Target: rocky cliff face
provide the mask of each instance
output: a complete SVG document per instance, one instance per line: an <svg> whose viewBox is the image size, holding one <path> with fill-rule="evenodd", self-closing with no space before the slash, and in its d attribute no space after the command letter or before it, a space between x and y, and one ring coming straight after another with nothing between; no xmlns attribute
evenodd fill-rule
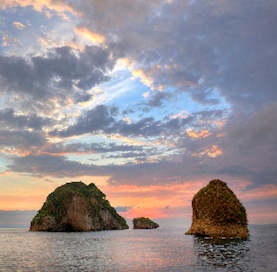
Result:
<svg viewBox="0 0 277 272"><path fill-rule="evenodd" d="M233 237L245 237L249 236L247 225L247 217L245 209L236 196L228 187L226 183L220 180L212 180L208 185L200 190L194 197L192 201L193 214L191 227L186 234L193 234L197 235L210 236L214 238L220 238L224 237L228 238Z"/></svg>
<svg viewBox="0 0 277 272"><path fill-rule="evenodd" d="M47 197L46 201L43 205L41 209L31 222L30 231L88 231L111 230L120 230L129 228L124 218L120 216L110 204L105 195L92 182L89 186L81 182L72 182L59 187Z"/></svg>
<svg viewBox="0 0 277 272"><path fill-rule="evenodd" d="M159 226L159 225L148 218L142 217L138 218L134 218L133 221L133 228L136 229L147 229L158 228Z"/></svg>

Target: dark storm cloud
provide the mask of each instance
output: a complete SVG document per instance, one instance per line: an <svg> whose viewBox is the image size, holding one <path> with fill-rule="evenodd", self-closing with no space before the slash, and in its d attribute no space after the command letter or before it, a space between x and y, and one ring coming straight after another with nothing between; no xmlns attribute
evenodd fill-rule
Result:
<svg viewBox="0 0 277 272"><path fill-rule="evenodd" d="M83 94L77 93L76 95L75 93L74 99L74 103L78 104L77 103L90 101L93 97L91 94Z"/></svg>
<svg viewBox="0 0 277 272"><path fill-rule="evenodd" d="M210 109L212 110L205 110L199 111L197 112L197 116L201 118L203 120L210 120L214 119L213 120L218 118L220 119L224 117L228 112L226 109L220 110Z"/></svg>
<svg viewBox="0 0 277 272"><path fill-rule="evenodd" d="M22 92L28 94L35 93L38 97L43 95L44 91L43 88L40 88L38 82L35 71L34 71L32 66L23 58L14 56L8 57L0 56L0 68L1 90L2 93L8 93L12 91L17 92Z"/></svg>
<svg viewBox="0 0 277 272"><path fill-rule="evenodd" d="M221 129L216 131L207 137L202 138L180 137L179 144L184 146L183 157L182 162L172 162L164 160L157 161L156 163L144 163L129 165L98 166L79 163L67 160L64 156L27 156L19 158L14 158L13 162L10 166L10 170L17 172L37 173L44 175L59 177L65 176L72 177L83 175L90 175L95 176L100 175L111 176L108 182L114 185L126 184L149 185L191 182L194 180L209 180L215 178L220 178L227 181L237 179L243 179L252 183L245 188L249 190L267 184L276 184L276 180L277 172L275 163L277 159L277 152L276 137L277 133L276 118L276 103L269 103L260 110L249 117L230 116L231 121ZM206 151L213 149L215 145L223 153L215 157L210 156ZM114 146L101 151L128 151L129 147L123 149ZM213 116L220 113L216 111L210 112L202 111L199 115L204 116ZM267 122L263 121L267 118ZM223 136L218 137L219 134Z"/></svg>
<svg viewBox="0 0 277 272"><path fill-rule="evenodd" d="M58 136L63 138L80 135L98 133L102 132L108 135L113 134L119 134L126 137L138 136L149 137L155 137L164 134L168 136L180 133L185 129L189 127L201 128L202 127L212 129L212 125L208 125L209 121L213 121L224 117L227 112L226 110L208 110L196 112L184 118L179 117L175 118L171 118L167 117L162 120L158 120L153 117L142 118L136 122L129 123L123 120L117 120L116 116L118 113L118 109L113 107L113 108L103 105L97 105L94 109L86 111L76 120L76 123L61 131L55 130L48 133L53 136ZM207 123L200 122L199 119L206 122Z"/></svg>
<svg viewBox="0 0 277 272"><path fill-rule="evenodd" d="M130 165L116 165L98 166L91 164L85 164L75 161L70 161L64 156L53 156L44 154L42 155L30 155L12 158L12 164L8 165L8 170L21 173L29 173L40 177L49 176L58 178L61 177L79 177L84 175L89 176L111 176L108 182L114 185L127 184L136 184L141 186L163 184L167 184L179 182L182 183L188 181L188 177L192 177L196 174L204 174L207 176L211 174L212 169L206 172L205 170L210 168L205 164L204 168L200 167L201 163L198 158L194 158L191 160L185 161L181 164L176 162L161 161L156 163L145 163Z"/></svg>
<svg viewBox="0 0 277 272"><path fill-rule="evenodd" d="M123 110L122 113L123 115L135 113L136 112L132 109L125 109L127 110Z"/></svg>
<svg viewBox="0 0 277 272"><path fill-rule="evenodd" d="M275 137L277 132L276 121L276 103L269 103L260 110L249 117L233 116L229 116L230 120L225 127L216 131L207 137L201 138L195 138L185 137L181 139L179 144L183 142L185 149L181 163L163 160L153 163L143 163L135 165L114 166L113 170L104 167L112 177L107 181L114 185L125 184L134 184L141 185L159 184L182 183L200 179L205 180L209 180L215 178L220 178L226 180L243 179L252 183L245 188L248 190L267 184L276 184L276 178L277 174L275 162L277 158L276 153L277 149ZM209 118L207 117L221 116L222 111L201 111L198 116ZM215 146L222 151L222 154L212 157L207 151L211 151ZM263 121L267 118L267 122Z"/></svg>
<svg viewBox="0 0 277 272"><path fill-rule="evenodd" d="M189 93L195 101L216 104L218 100L206 98L215 87L227 101L236 104L245 104L260 105L265 101L277 98L275 90L277 85L276 75L277 61L276 43L277 23L276 25L277 7L276 1L195 1L190 6L182 10L180 1L173 1L171 5L164 5L162 14L154 24L162 26L169 23L170 41L171 50L166 52L164 47L157 47L156 50L161 59L160 63L167 64L169 59L178 69L174 68L165 73L161 73L158 82L167 82L174 86L179 86ZM172 14L176 19L169 22L166 14ZM184 74L180 76L181 70Z"/></svg>
<svg viewBox="0 0 277 272"><path fill-rule="evenodd" d="M96 1L84 2L79 5L71 3L72 7L81 14L80 20L90 29L99 33L109 32L107 43L113 44L113 48L121 49L121 54L126 56L140 64L145 71L150 71L154 64L159 64L161 68L152 71L151 75L156 86L166 85L188 93L197 103L211 105L219 104L219 99L213 95L215 90L232 105L243 105L250 109L270 100L276 100L277 40L277 26L276 22L277 12L277 2L272 0L258 1L245 1L235 0L223 1L219 0L211 1L191 1L177 0L169 2L165 1L151 1L128 4L119 1L116 8L114 2L106 0L104 4L100 4ZM117 13L119 8L124 11L129 16L121 16ZM160 105L157 101L153 100L153 106ZM108 38L113 37L112 42Z"/></svg>
<svg viewBox="0 0 277 272"><path fill-rule="evenodd" d="M143 103L146 105L150 107L161 107L163 105L163 101L168 101L173 95L172 93L164 92L157 92L156 94L151 97L147 103Z"/></svg>
<svg viewBox="0 0 277 272"><path fill-rule="evenodd" d="M230 115L225 126L219 130L207 137L198 139L190 138L183 138L179 143L181 148L186 148L186 153L181 164L189 168L188 172L193 172L196 174L201 174L226 175L239 178L243 178L253 183L248 189L266 184L276 184L276 180L277 172L275 163L277 159L277 144L276 140L277 130L277 125L275 121L277 117L276 102L266 104L258 111L247 117L243 115L239 114ZM215 144L222 152L222 154L214 158L207 155L199 156L191 156L191 154L198 154L204 152L208 149L212 149Z"/></svg>
<svg viewBox="0 0 277 272"><path fill-rule="evenodd" d="M91 95L86 93L91 88L110 79L107 75L113 68L116 60L111 55L109 50L94 46L86 46L83 52L74 50L67 46L55 48L42 56L36 56L31 58L29 62L21 57L14 57L16 56L6 57L0 56L0 68L1 92L5 94L11 93L24 94L29 94L36 100L53 98L57 98L61 104L65 99L70 98L76 103L91 100ZM79 89L77 90L74 86Z"/></svg>
<svg viewBox="0 0 277 272"><path fill-rule="evenodd" d="M84 24L91 27L98 32L103 32L106 28L114 30L118 29L135 24L139 24L144 21L146 16L153 15L154 13L153 7L157 6L161 2L158 0L138 1L127 2L124 0L110 1L112 0L104 0L100 1L82 1L79 5L73 2L65 4L72 6L75 11L81 14ZM66 2L65 0L60 2Z"/></svg>
<svg viewBox="0 0 277 272"><path fill-rule="evenodd" d="M107 134L113 134L117 133L124 136L136 136L151 137L158 136L162 133L169 135L175 133L177 133L187 125L193 125L193 121L195 120L195 116L190 116L186 118L177 118L169 120L164 122L160 121L156 121L154 117L144 118L136 122L132 123L128 123L122 120L117 121L114 116L113 112L118 112L114 109L108 107L104 105L99 105L91 110L86 111L84 114L77 119L76 123L70 126L66 129L62 131L55 130L49 133L50 135L54 136L65 137L69 137L78 135L91 134L99 132L103 132Z"/></svg>
<svg viewBox="0 0 277 272"><path fill-rule="evenodd" d="M163 166L159 164L155 164L127 165L113 165L99 166L91 164L85 164L75 161L70 161L64 156L59 156L57 155L53 156L46 154L40 155L28 155L20 157L12 157L12 163L7 166L9 171L12 171L20 173L29 173L36 176L41 177L49 176L57 178L68 177L80 177L84 175L89 176L113 176L108 182L115 184L134 184L139 181L143 185L160 183L166 180L167 175L166 170L162 171L165 175L163 179L158 181L154 177L152 180L150 173L154 170L163 170ZM153 174L156 177L163 173Z"/></svg>
<svg viewBox="0 0 277 272"><path fill-rule="evenodd" d="M94 108L94 109L86 111L83 115L79 117L76 124L69 126L66 130L58 132L57 130L50 132L50 135L58 136L63 137L68 137L77 135L81 135L89 133L93 133L99 131L104 131L116 122L115 121L114 115L113 117L109 108L103 105L99 105Z"/></svg>
<svg viewBox="0 0 277 272"><path fill-rule="evenodd" d="M68 89L72 89L75 80L78 80L77 87L83 90L88 90L97 85L110 79L104 74L113 68L115 60L111 59L109 51L95 46L86 46L84 52L79 52L78 57L72 49L72 48L64 46L60 48L55 48L54 53L50 53L45 57L38 56L31 59L34 67L34 70L41 81L52 79L54 76L58 77L57 87Z"/></svg>
<svg viewBox="0 0 277 272"><path fill-rule="evenodd" d="M228 160L229 166L226 166L226 172L228 171L230 166L237 164L241 167L245 168L244 172L252 171L253 175L251 179L254 183L254 185L276 183L277 172L275 163L277 159L277 143L276 139L277 131L277 125L276 121L277 115L277 102L266 103L259 111L246 118L241 118L241 115L229 117L234 119L232 121L227 123L223 130L227 136L222 139L220 144L224 152L230 156Z"/></svg>
<svg viewBox="0 0 277 272"><path fill-rule="evenodd" d="M0 130L0 146L4 147L23 148L25 149L31 147L39 147L46 143L45 135L41 133L36 132L22 131L14 131Z"/></svg>
<svg viewBox="0 0 277 272"><path fill-rule="evenodd" d="M186 92L198 103L211 106L219 103L218 96L231 104L229 117L226 112L213 115L210 120L226 116L226 125L207 137L198 139L182 137L178 140L180 147L185 148L186 152L182 162L174 167L168 163L149 164L149 181L155 174L164 173L164 177L176 174L184 179L201 175L228 175L247 179L257 186L264 184L276 183L276 119L277 79L276 75L277 67L277 2L272 0L258 1L222 0L208 1L192 1L177 0L159 5L148 5L147 12L139 14L139 20L136 20L134 7L124 6L128 11L128 18L134 16L134 24L127 23L129 19L113 18L114 26L104 19L110 14L115 15L112 11L113 1L106 1L112 5L103 6L94 2L74 6L79 11L85 11L80 19L91 23L91 27L102 33L107 30L117 38L113 40L123 51L125 56L137 62L154 80L155 86L165 85L177 89L175 93ZM121 121L113 121L105 132L110 133L115 132L127 136L141 135L146 137L166 132L169 127L178 131L181 120L177 119L161 122L149 117L131 124ZM190 156L194 153L200 153L213 148L215 144L223 153L215 158L208 155ZM119 182L133 178L139 182L140 178L129 172L116 173L113 178ZM99 10L99 23L95 23L88 10ZM160 106L164 100L154 96L151 101L153 107ZM138 174L143 172L145 164L136 166L139 170L134 172ZM158 165L162 165L168 170L168 174L159 171ZM209 115L203 112L202 118L209 121ZM157 63L161 69L152 69ZM273 104L266 104L271 100Z"/></svg>
<svg viewBox="0 0 277 272"><path fill-rule="evenodd" d="M0 111L0 122L2 130L4 127L11 129L13 128L18 129L23 129L30 128L36 130L42 130L44 126L48 126L53 125L54 121L53 120L49 118L45 118L41 117L36 114L26 115L17 115L14 110L15 109L8 108Z"/></svg>
<svg viewBox="0 0 277 272"><path fill-rule="evenodd" d="M120 166L113 172L111 178L107 181L111 184L116 185L126 184L131 185L145 186L150 185L164 185L178 182L178 179L171 179L177 175L175 175L176 171L180 165L179 163L162 160L158 162L154 163L142 163L134 165L128 165ZM186 181L183 177L182 181L179 178L179 182L186 182Z"/></svg>
<svg viewBox="0 0 277 272"><path fill-rule="evenodd" d="M70 96L76 102L91 99L85 92L90 88L107 80L106 73L113 68L116 58L125 57L133 61L154 80L154 86L166 86L174 90L173 94L187 93L193 100L202 105L217 106L221 101L225 101L231 105L230 110L206 110L181 118L159 120L153 117L142 118L131 123L119 120L118 111L102 105L84 112L72 125L62 130L54 130L49 134L63 138L97 133L118 134L127 137L153 137L174 135L183 159L177 162L163 160L155 163L141 163L136 165L100 166L90 165L68 160L62 156L41 155L37 156L14 157L9 170L52 176L108 175L110 184L135 184L139 185L180 183L194 180L226 177L244 179L252 183L252 188L267 184L276 184L276 169L277 153L276 140L277 130L276 126L277 70L277 2L272 0L258 1L222 0L206 1L197 1L176 0L170 2L143 1L129 2L103 1L89 1L71 2L73 9L78 11L80 22L94 32L105 34L108 48L88 47L82 52L75 53L68 47L59 48L43 56L34 57L28 62L18 57L0 57L0 70L1 82L6 86L1 92L23 92L40 98L48 95L47 86L52 90L58 90L57 95L62 98ZM153 107L161 107L165 101L171 102L171 97L164 92L157 92L142 109L149 113ZM200 138L189 137L186 128L210 128L211 135ZM100 153L101 147L71 145L72 150L93 150ZM213 122L221 118L226 118L226 124L221 128L214 128ZM211 156L212 149L222 150L222 154ZM71 92L74 81L81 92ZM122 109L123 114L131 113L130 109ZM109 54L108 49L112 51L114 58ZM102 152L108 152L105 146ZM202 124L199 119L207 122Z"/></svg>
<svg viewBox="0 0 277 272"><path fill-rule="evenodd" d="M242 119L240 115L234 115L232 122L228 123L225 128L226 132L228 133L229 139L232 139L238 143L239 147L245 150L251 150L258 147L266 148L268 151L272 150L276 150L277 146L277 142L275 136L273 135L277 135L277 124L276 120L277 116L277 102L271 102L266 104L259 110L255 112L250 116L244 119Z"/></svg>
<svg viewBox="0 0 277 272"><path fill-rule="evenodd" d="M212 105L216 105L220 103L220 99L210 98L208 96L213 93L210 91L204 91L201 89L191 88L193 89L189 92L192 99L193 100L199 104L208 105L208 104Z"/></svg>
<svg viewBox="0 0 277 272"><path fill-rule="evenodd" d="M21 173L29 173L36 176L41 177L49 176L58 178L67 177L80 177L84 175L89 176L111 176L108 182L115 185L126 184L137 184L143 186L153 184L161 184L169 182L168 178L172 177L172 172L178 165L178 163L173 163L164 161L157 163L142 163L138 165L113 165L99 166L91 164L85 164L75 161L70 161L64 156L41 154L43 155L28 155L20 157L11 157L12 163L7 166L9 171Z"/></svg>
<svg viewBox="0 0 277 272"><path fill-rule="evenodd" d="M12 157L13 163L14 164L8 165L9 170L22 173L23 172L31 173L40 177L46 176L50 176L59 178L66 177L74 177L86 175L94 175L99 176L103 175L108 174L108 170L102 168L97 166L84 164L80 163L81 162L67 160L65 156L53 156L46 154L41 155L29 155L22 157Z"/></svg>

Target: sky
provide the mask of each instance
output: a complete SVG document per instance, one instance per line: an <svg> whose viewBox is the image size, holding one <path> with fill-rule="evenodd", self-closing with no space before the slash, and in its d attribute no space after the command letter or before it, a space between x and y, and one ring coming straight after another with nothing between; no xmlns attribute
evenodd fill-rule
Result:
<svg viewBox="0 0 277 272"><path fill-rule="evenodd" d="M100 0L0 0L0 223L0 227L28 225L36 211L40 209L49 193L59 186L71 181L82 181L87 184L93 182L105 193L112 206L126 219L143 216L155 219L167 226L190 225L192 213L191 202L194 195L212 179L220 179L226 182L246 208L250 225L277 223L277 6L276 0L255 0L251 1L233 0Z"/></svg>

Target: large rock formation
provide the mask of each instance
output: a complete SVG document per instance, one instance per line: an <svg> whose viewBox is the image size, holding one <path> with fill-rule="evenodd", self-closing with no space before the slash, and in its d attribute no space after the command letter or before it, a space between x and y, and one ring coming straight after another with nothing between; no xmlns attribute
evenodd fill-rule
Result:
<svg viewBox="0 0 277 272"><path fill-rule="evenodd" d="M138 218L134 218L133 221L133 228L136 229L147 229L158 228L159 226L159 225L148 218L142 217Z"/></svg>
<svg viewBox="0 0 277 272"><path fill-rule="evenodd" d="M193 214L191 227L186 234L191 234L205 236L209 236L215 238L245 237L249 236L247 225L247 218L246 211L244 207L237 198L235 194L230 190L225 182L218 180L213 180L205 187L200 190L194 197L192 201Z"/></svg>
<svg viewBox="0 0 277 272"><path fill-rule="evenodd" d="M100 191L93 183L86 185L81 182L71 182L59 187L47 197L46 201L38 213L31 222L30 231L88 231L111 230L120 230L129 228L124 218L117 214L117 213L106 198L105 194Z"/></svg>

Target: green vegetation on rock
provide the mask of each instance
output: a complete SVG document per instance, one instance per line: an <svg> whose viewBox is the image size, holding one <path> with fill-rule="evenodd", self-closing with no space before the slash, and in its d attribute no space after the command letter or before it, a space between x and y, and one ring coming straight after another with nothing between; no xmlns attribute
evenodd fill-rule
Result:
<svg viewBox="0 0 277 272"><path fill-rule="evenodd" d="M132 222L133 222L134 229L139 228L137 229L143 228L141 229L151 228L155 228L159 227L159 225L148 218L144 217L139 217L141 218L134 218Z"/></svg>
<svg viewBox="0 0 277 272"><path fill-rule="evenodd" d="M229 189L226 183L218 179L211 180L208 185L200 190L193 198L192 203L193 212L191 228L185 233L189 235L208 236L217 239L222 239L238 237L248 237L249 235L247 224L248 223L247 218L246 210L231 189Z"/></svg>
<svg viewBox="0 0 277 272"><path fill-rule="evenodd" d="M90 212L89 216L90 216L95 223L99 223L100 225L104 225L104 221L100 214L100 209L107 211L118 221L123 228L129 228L124 218L119 215L106 199L106 195L100 190L92 183L87 185L80 181L81 182L71 182L66 184L59 187L53 192L49 194L45 202L42 207L34 218L31 223L31 227L35 224L42 225L45 217L50 216L54 218L56 223L59 224L66 217L70 204L72 201L74 196L78 195L82 197L88 204Z"/></svg>
<svg viewBox="0 0 277 272"><path fill-rule="evenodd" d="M244 226L248 225L247 224L247 218L246 211L244 207L238 199L231 189L229 189L226 183L220 180L216 179L211 181L208 185L200 190L194 197L192 202L192 206L194 211L194 215L195 219L203 219L208 218L212 224L218 224L222 225L227 224L236 224Z"/></svg>

